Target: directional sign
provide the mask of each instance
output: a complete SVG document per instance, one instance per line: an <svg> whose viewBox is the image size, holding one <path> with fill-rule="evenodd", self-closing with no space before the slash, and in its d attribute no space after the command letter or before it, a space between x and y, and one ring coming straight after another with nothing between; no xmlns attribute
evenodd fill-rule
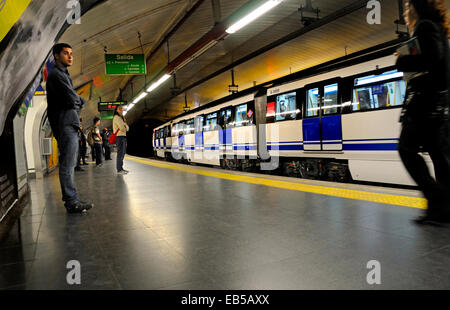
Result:
<svg viewBox="0 0 450 310"><path fill-rule="evenodd" d="M122 105L122 106L127 105L127 102L123 101L120 101L116 102L99 102L98 105L98 110L99 112L104 111L113 111L115 110L117 106Z"/></svg>
<svg viewBox="0 0 450 310"><path fill-rule="evenodd" d="M144 54L105 54L105 58L106 74L109 75L146 75L146 62Z"/></svg>

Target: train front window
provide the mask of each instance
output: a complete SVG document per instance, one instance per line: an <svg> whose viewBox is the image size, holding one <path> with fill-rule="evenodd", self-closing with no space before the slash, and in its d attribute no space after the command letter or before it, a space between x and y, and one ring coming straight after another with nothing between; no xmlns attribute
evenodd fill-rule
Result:
<svg viewBox="0 0 450 310"><path fill-rule="evenodd" d="M277 96L276 103L276 121L293 120L295 120L300 111L298 108L297 110L296 92L292 92L292 93L285 94Z"/></svg>
<svg viewBox="0 0 450 310"><path fill-rule="evenodd" d="M324 92L323 112L323 116L324 115L336 114L338 111L338 83L326 86L325 85Z"/></svg>
<svg viewBox="0 0 450 310"><path fill-rule="evenodd" d="M406 88L406 83L402 80L390 82L356 88L353 90L352 111L363 111L402 105L405 98Z"/></svg>
<svg viewBox="0 0 450 310"><path fill-rule="evenodd" d="M318 87L307 91L307 100L306 115L307 117L311 117L318 116L320 107L319 105L320 103L320 96Z"/></svg>

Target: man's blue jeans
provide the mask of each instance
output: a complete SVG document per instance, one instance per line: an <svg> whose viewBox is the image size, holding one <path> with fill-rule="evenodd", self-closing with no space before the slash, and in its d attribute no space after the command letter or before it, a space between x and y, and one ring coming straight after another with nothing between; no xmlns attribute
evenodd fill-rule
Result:
<svg viewBox="0 0 450 310"><path fill-rule="evenodd" d="M119 136L116 138L117 152L117 156L116 160L117 172L119 172L123 170L123 160L126 153L127 142L127 138L124 136Z"/></svg>
<svg viewBox="0 0 450 310"><path fill-rule="evenodd" d="M78 157L79 142L77 129L70 125L62 128L58 141L59 157L59 173L62 195L62 199L66 204L75 204L78 200L77 193L74 182L74 169L76 165Z"/></svg>

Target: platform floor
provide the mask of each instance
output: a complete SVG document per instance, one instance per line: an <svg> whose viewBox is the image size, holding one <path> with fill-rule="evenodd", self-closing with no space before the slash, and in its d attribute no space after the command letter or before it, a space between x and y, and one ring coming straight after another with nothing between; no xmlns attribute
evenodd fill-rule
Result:
<svg viewBox="0 0 450 310"><path fill-rule="evenodd" d="M101 168L89 166L75 175L81 198L94 200L96 206L86 215L67 215L61 203L57 171L43 180L31 180L31 201L7 240L0 245L0 288L17 289L309 289L450 289L450 228L414 225L409 221L421 212L423 201L415 191L330 183L234 172L202 167L195 167L127 157L124 167L132 172L124 177L115 175L115 161L109 161ZM77 259L81 265L81 285L68 285L66 263ZM367 284L367 262L377 260L381 265L381 285Z"/></svg>

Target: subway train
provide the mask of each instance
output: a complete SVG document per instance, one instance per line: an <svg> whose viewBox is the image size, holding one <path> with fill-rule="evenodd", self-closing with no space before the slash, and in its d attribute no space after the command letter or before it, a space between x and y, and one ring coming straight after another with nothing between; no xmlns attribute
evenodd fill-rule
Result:
<svg viewBox="0 0 450 310"><path fill-rule="evenodd" d="M287 176L341 182L355 181L414 186L414 182L408 174L400 160L397 149L401 126L399 120L406 89L404 74L395 69L395 58L392 54L395 48L366 54L308 70L302 75L297 75L294 79L265 85L248 92L227 97L178 116L155 129L153 135L153 146L157 157L187 163L212 165L234 170L267 172L274 170ZM430 157L424 153L425 160L432 167Z"/></svg>

